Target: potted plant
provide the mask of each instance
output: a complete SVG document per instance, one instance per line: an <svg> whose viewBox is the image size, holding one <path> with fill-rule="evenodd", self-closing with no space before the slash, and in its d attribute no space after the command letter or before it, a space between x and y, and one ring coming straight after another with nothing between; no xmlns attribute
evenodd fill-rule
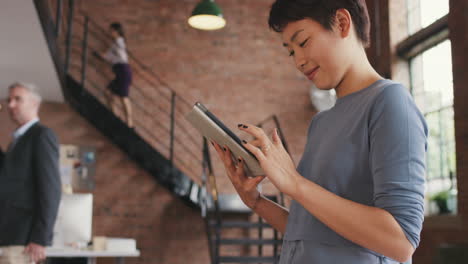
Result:
<svg viewBox="0 0 468 264"><path fill-rule="evenodd" d="M448 200L450 196L450 190L446 190L436 193L435 195L431 196L430 200L435 202L437 205L439 209L439 214L445 214L450 213L449 207L448 204Z"/></svg>

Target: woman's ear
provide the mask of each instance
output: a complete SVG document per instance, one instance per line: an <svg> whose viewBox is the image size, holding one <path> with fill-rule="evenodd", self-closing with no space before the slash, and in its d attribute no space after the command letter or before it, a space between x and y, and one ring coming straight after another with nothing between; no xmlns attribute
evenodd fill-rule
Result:
<svg viewBox="0 0 468 264"><path fill-rule="evenodd" d="M350 14L347 10L342 8L337 10L335 16L335 21L334 25L335 29L340 35L343 39L344 38L348 37L351 31L352 23L352 19Z"/></svg>

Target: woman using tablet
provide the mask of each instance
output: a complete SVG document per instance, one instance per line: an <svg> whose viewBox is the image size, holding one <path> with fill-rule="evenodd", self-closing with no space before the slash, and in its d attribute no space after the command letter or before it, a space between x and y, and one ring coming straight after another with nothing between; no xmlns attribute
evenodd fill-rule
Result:
<svg viewBox="0 0 468 264"><path fill-rule="evenodd" d="M242 158L236 163L232 162L229 149L213 143L225 166L228 175L243 201L253 210L284 235L280 264L337 263L355 264L398 263L411 263L411 257L419 243L424 215L425 158L427 131L426 122L405 87L398 83L384 79L372 68L366 56L365 49L369 42L369 18L364 0L276 0L270 11L269 24L272 29L281 33L283 45L293 59L298 70L305 74L318 88L324 90L335 89L338 98L335 107L314 115L308 131L306 144L302 159L296 168L276 133L269 139L262 129L249 124L239 124L239 129L254 136L255 140L245 145L258 159L266 175L253 178L246 177ZM265 176L280 190L293 199L289 210L267 199L257 191L256 187Z"/></svg>

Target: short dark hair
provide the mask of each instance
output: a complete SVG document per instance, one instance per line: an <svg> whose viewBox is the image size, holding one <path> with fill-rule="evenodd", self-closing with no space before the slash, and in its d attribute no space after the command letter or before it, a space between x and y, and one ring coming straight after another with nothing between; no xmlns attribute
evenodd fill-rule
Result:
<svg viewBox="0 0 468 264"><path fill-rule="evenodd" d="M354 23L357 36L366 48L370 42L370 22L367 8L365 0L276 0L272 5L268 22L270 28L277 32L282 32L288 23L308 18L315 20L325 28L331 31L334 20L334 17L338 9L344 8L350 13L353 23Z"/></svg>
<svg viewBox="0 0 468 264"><path fill-rule="evenodd" d="M116 31L119 35L120 36L124 38L125 38L124 30L122 24L118 22L114 22L110 24L110 28Z"/></svg>

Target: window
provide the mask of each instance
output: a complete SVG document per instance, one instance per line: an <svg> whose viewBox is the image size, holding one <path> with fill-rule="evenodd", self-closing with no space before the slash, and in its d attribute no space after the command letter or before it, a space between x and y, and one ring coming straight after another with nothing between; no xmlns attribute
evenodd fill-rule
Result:
<svg viewBox="0 0 468 264"><path fill-rule="evenodd" d="M455 184L455 141L453 99L452 69L450 40L445 41L415 57L410 60L411 92L419 108L425 116L429 128L428 149L427 158L426 162L427 166L427 195L432 196L445 190L454 189ZM430 214L436 211L435 208L428 207L428 213ZM449 209L455 211L454 205L451 204Z"/></svg>
<svg viewBox="0 0 468 264"><path fill-rule="evenodd" d="M423 28L428 26L437 20L441 18L449 12L449 0L407 0L408 14L408 25L409 33L412 34Z"/></svg>
<svg viewBox="0 0 468 264"><path fill-rule="evenodd" d="M416 103L426 119L429 128L428 149L426 159L427 185L426 194L428 205L426 209L426 215L449 212L456 213L456 169L455 134L453 100L452 62L451 45L448 35L447 15L448 11L448 0L429 1L425 0L407 0L408 14L408 30L411 35L399 45L399 54L408 61L410 72L410 89ZM446 209L442 208L443 203L438 200L446 200Z"/></svg>

